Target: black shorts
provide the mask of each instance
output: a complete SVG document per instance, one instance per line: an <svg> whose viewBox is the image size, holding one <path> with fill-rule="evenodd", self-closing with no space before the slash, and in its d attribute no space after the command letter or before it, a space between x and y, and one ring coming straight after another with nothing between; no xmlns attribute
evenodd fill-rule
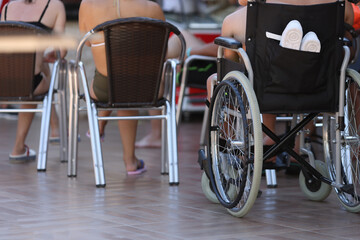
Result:
<svg viewBox="0 0 360 240"><path fill-rule="evenodd" d="M43 77L42 73L37 73L39 74L34 75L33 80L33 91L35 91L35 90L38 86L42 80L43 78Z"/></svg>

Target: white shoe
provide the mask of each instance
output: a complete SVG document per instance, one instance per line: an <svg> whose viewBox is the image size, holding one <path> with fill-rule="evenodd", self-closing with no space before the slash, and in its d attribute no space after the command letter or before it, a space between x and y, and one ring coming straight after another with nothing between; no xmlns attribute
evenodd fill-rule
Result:
<svg viewBox="0 0 360 240"><path fill-rule="evenodd" d="M321 46L321 44L317 36L314 32L311 31L307 33L303 38L300 48L301 51L316 52L320 52Z"/></svg>
<svg viewBox="0 0 360 240"><path fill-rule="evenodd" d="M280 45L281 46L285 48L288 48L298 50L300 49L301 41L302 41L303 31L300 22L296 20L293 20L288 23L281 36Z"/></svg>

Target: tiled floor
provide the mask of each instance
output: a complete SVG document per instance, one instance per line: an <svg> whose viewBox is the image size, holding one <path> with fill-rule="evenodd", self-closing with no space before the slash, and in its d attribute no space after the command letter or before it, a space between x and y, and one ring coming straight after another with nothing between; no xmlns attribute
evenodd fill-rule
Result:
<svg viewBox="0 0 360 240"><path fill-rule="evenodd" d="M57 146L50 145L47 172L36 172L36 162L25 164L11 164L8 160L8 154L14 140L16 121L0 118L0 239L158 239L215 239L320 239L360 239L360 214L347 213L341 206L334 193L323 202L310 202L302 193L298 185L298 177L285 175L283 171L278 173L278 189L266 189L266 181L262 179L261 189L263 193L247 216L241 219L233 217L221 206L209 202L202 193L200 184L201 172L197 163L197 154L201 122L198 117L190 122L185 122L180 126L179 135L180 186L168 186L168 176L160 176L160 149L137 149L137 155L145 160L148 170L143 176L126 176L121 156L121 145L116 123L110 122L107 127L105 141L103 145L107 185L106 188L95 188L89 139L84 136L88 125L84 114L80 119L81 140L79 148L78 178L67 178L67 164L59 162ZM36 117L29 135L27 142L32 148L37 149L39 133L39 117ZM149 122L139 122L138 139L147 132L149 127Z"/></svg>

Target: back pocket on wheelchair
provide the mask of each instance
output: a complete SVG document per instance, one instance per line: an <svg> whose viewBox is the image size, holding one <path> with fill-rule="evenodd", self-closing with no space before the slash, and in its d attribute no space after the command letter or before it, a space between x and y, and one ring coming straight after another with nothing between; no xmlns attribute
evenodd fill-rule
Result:
<svg viewBox="0 0 360 240"><path fill-rule="evenodd" d="M315 93L324 90L326 87L326 77L321 74L319 70L321 62L321 54L319 53L296 50L281 47L278 41L269 39L266 48L266 58L269 62L267 63L269 77L264 84L265 87L264 92L273 93L281 93L304 94Z"/></svg>

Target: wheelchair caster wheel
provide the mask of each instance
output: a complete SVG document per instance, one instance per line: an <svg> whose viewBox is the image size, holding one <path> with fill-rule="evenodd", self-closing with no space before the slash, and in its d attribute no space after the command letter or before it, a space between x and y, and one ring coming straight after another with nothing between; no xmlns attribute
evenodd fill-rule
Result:
<svg viewBox="0 0 360 240"><path fill-rule="evenodd" d="M211 187L211 185L210 181L207 176L205 172L203 172L201 179L201 187L203 192L207 199L213 203L219 203L219 202L216 196Z"/></svg>
<svg viewBox="0 0 360 240"><path fill-rule="evenodd" d="M303 192L310 200L315 201L321 201L327 198L331 192L332 188L331 186L325 183L315 179L311 180L307 179L304 175L302 171L301 170L299 177L299 181L300 187ZM315 160L315 166L316 170L320 172L321 174L327 178L329 178L329 174L325 163L319 160Z"/></svg>

